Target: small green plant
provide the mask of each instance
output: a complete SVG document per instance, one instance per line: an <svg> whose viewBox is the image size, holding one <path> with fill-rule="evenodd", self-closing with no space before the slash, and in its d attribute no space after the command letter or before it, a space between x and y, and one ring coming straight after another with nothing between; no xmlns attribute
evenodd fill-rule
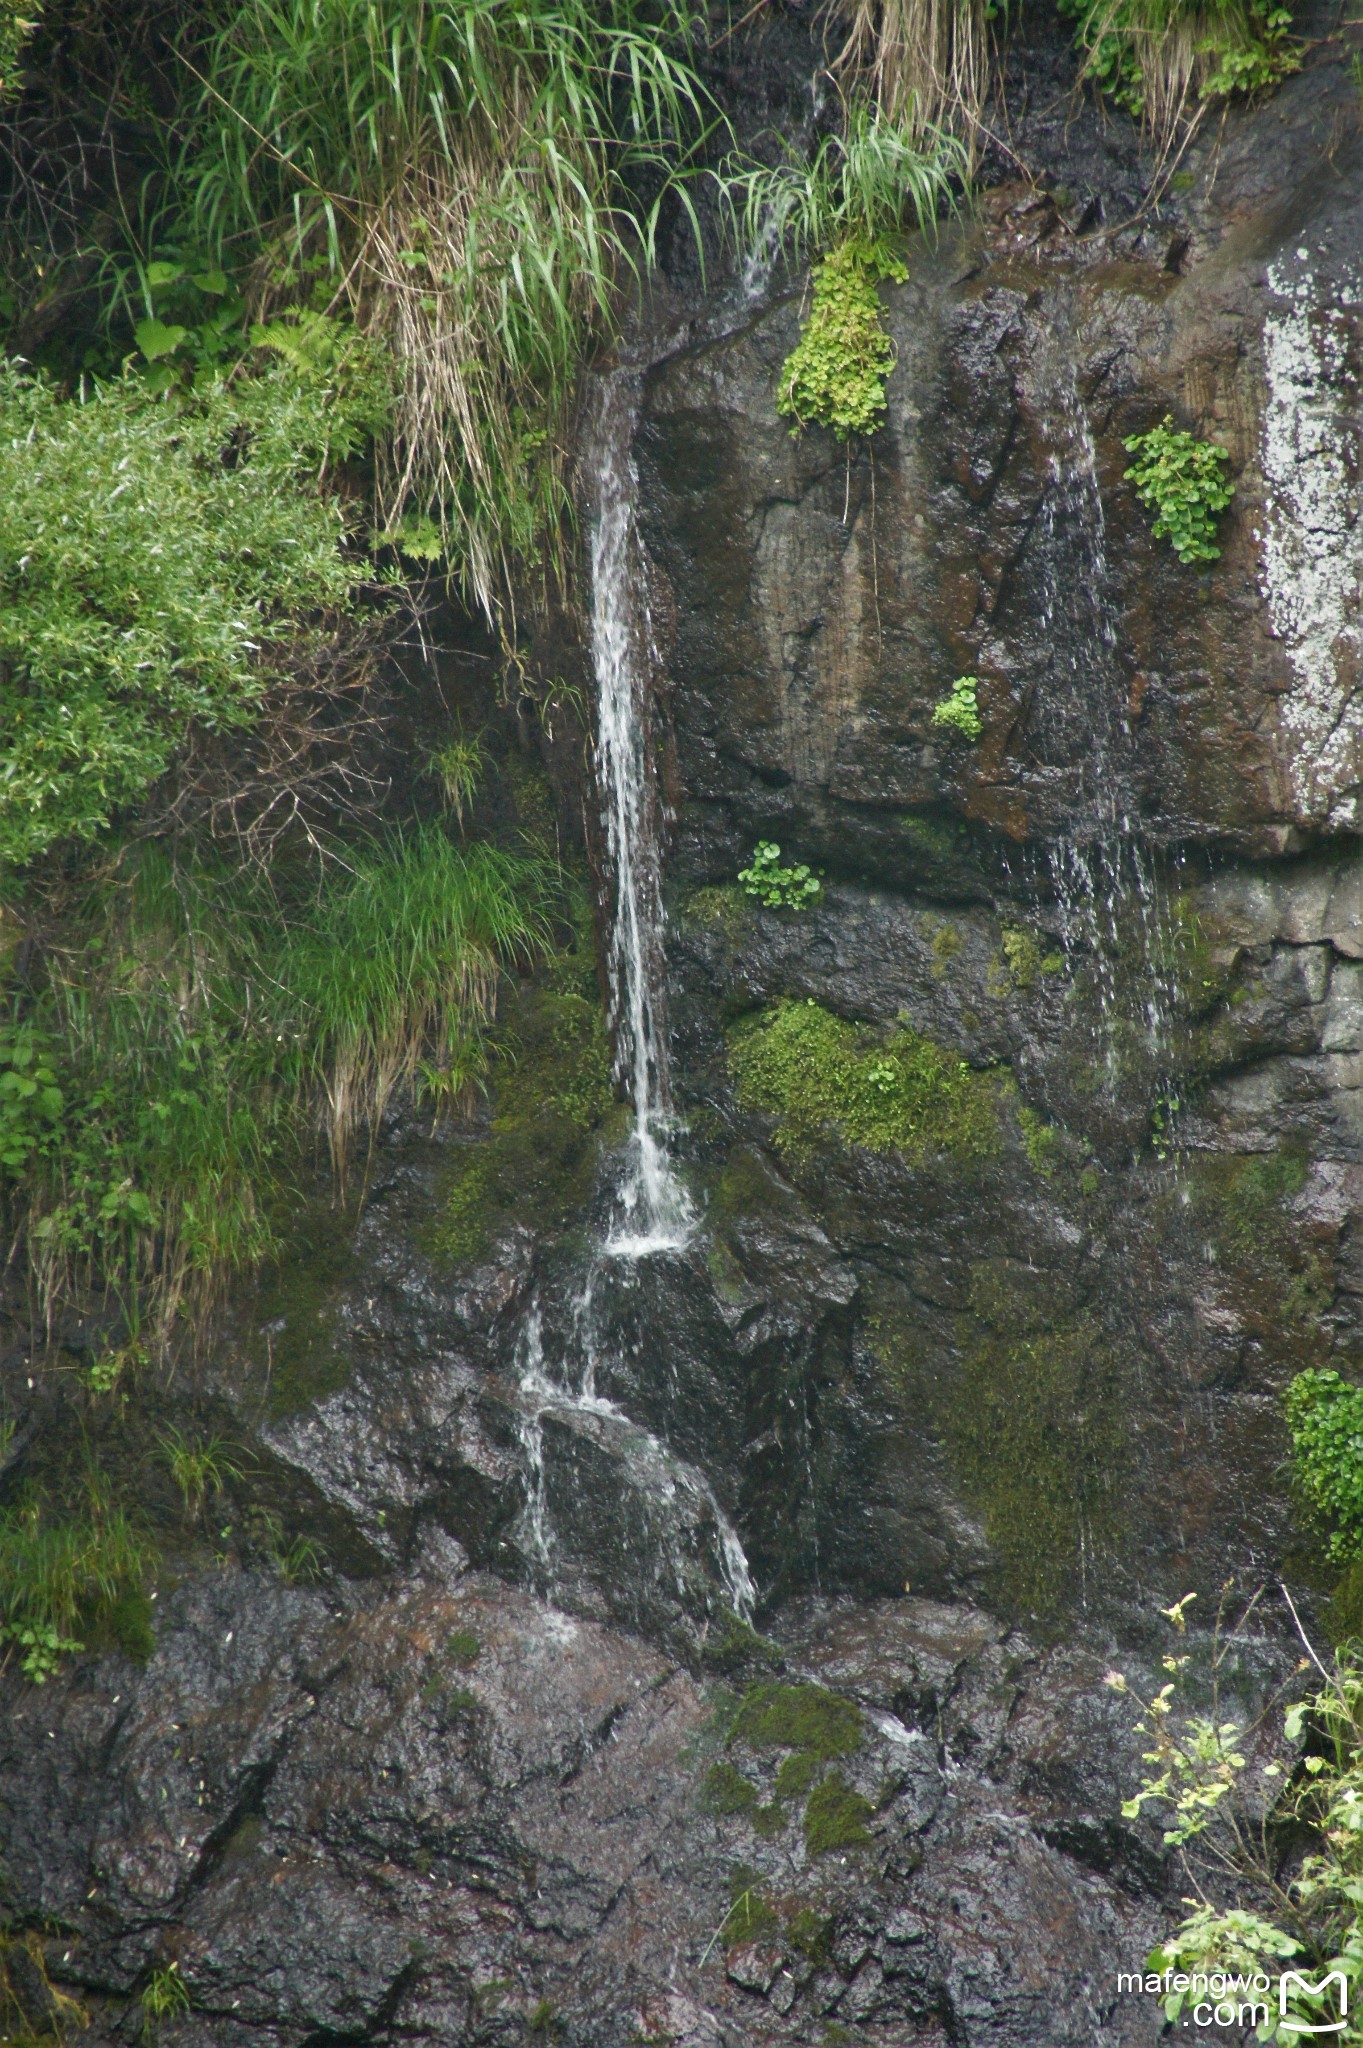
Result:
<svg viewBox="0 0 1363 2048"><path fill-rule="evenodd" d="M1137 458L1124 474L1133 483L1142 502L1157 515L1153 528L1155 538L1169 538L1180 560L1186 564L1219 559L1220 550L1215 544L1216 519L1234 497L1234 488L1222 474L1230 454L1219 445L1199 440L1185 430L1175 428L1172 416L1168 416L1147 434L1127 436L1122 446Z"/></svg>
<svg viewBox="0 0 1363 2048"><path fill-rule="evenodd" d="M1363 1389L1347 1381L1333 1368L1312 1368L1295 1376L1288 1387L1283 1401L1293 1444L1295 1482L1303 1498L1325 1528L1327 1553L1335 1562L1347 1565L1363 1552Z"/></svg>
<svg viewBox="0 0 1363 2048"><path fill-rule="evenodd" d="M855 236L836 247L814 267L811 308L799 340L781 370L776 411L794 422L792 433L814 423L830 427L840 442L854 433L869 437L882 422L886 410L885 383L894 362L894 345L884 327L877 286L883 281L904 282L908 266L883 243Z"/></svg>
<svg viewBox="0 0 1363 2048"><path fill-rule="evenodd" d="M439 785L444 802L461 827L466 809L470 806L486 767L486 757L480 734L470 739L460 735L443 743L430 757L429 769Z"/></svg>
<svg viewBox="0 0 1363 2048"><path fill-rule="evenodd" d="M153 1969L139 1999L149 2032L189 2011L191 2003L190 1994L176 1962L172 1960L168 1966Z"/></svg>
<svg viewBox="0 0 1363 2048"><path fill-rule="evenodd" d="M932 713L932 724L934 728L954 733L973 744L983 734L984 724L977 702L978 678L972 675L956 678L948 695L937 703Z"/></svg>
<svg viewBox="0 0 1363 2048"><path fill-rule="evenodd" d="M774 842L758 841L748 867L738 871L738 881L743 885L747 895L760 901L768 908L802 909L821 893L821 883L806 864L784 867L780 865L780 845Z"/></svg>
<svg viewBox="0 0 1363 2048"><path fill-rule="evenodd" d="M198 1441L189 1440L179 1429L170 1428L157 1435L159 1453L181 1495L187 1521L197 1520L209 1495L220 1495L228 1481L242 1477L242 1468L235 1453L240 1449L217 1435Z"/></svg>

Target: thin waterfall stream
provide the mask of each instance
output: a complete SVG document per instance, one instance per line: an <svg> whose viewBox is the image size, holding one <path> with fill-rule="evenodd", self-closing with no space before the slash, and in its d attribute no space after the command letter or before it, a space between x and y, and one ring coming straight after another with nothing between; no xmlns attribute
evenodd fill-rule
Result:
<svg viewBox="0 0 1363 2048"><path fill-rule="evenodd" d="M1040 625L1051 652L1051 677L1041 716L1044 737L1059 755L1075 763L1067 829L1053 837L1045 854L1065 952L1086 962L1094 980L1102 1066L1107 1087L1115 1087L1123 1064L1123 1034L1135 1022L1144 1060L1161 1073L1169 1066L1171 1028L1177 1005L1176 977L1162 877L1134 814L1132 796L1133 739L1118 651L1119 636L1094 440L1072 361L1055 343L1053 330L1036 369L1037 395L1050 439L1047 481L1035 539L1043 568ZM1124 948L1133 945L1137 1016L1133 1019L1120 964Z"/></svg>
<svg viewBox="0 0 1363 2048"><path fill-rule="evenodd" d="M517 1347L526 1479L522 1540L543 1589L551 1599L560 1584L546 1430L580 1430L609 1447L630 1490L636 1544L655 1553L654 1573L685 1608L697 1601L697 1564L735 1614L750 1620L757 1598L741 1541L704 1475L600 1389L620 1334L608 1311L621 1292L635 1286L648 1262L683 1254L696 1223L693 1204L671 1160L672 1117L666 1044L659 793L652 767L652 695L658 660L647 596L647 565L635 518L637 483L631 452L638 402L638 374L622 369L594 380L583 457L590 522L591 659L596 686L597 730L595 760L609 891L608 965L616 1079L633 1104L633 1130L616 1168L606 1222L593 1239L581 1279L569 1292L566 1323L552 1343L538 1291L526 1311Z"/></svg>

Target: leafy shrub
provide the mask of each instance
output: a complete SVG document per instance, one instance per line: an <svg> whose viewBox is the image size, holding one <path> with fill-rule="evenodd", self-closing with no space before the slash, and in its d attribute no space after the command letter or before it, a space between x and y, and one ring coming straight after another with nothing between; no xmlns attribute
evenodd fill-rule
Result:
<svg viewBox="0 0 1363 2048"><path fill-rule="evenodd" d="M874 1151L898 1150L915 1162L943 1149L965 1158L984 1156L997 1142L999 1112L997 1092L992 1080L905 1025L880 1040L809 1001L786 1000L737 1027L731 1036L730 1057L742 1105L777 1117L777 1144L798 1154L829 1135Z"/></svg>
<svg viewBox="0 0 1363 2048"><path fill-rule="evenodd" d="M947 697L938 702L933 711L932 720L933 727L958 734L971 744L980 737L985 727L977 705L978 678L969 675L956 678Z"/></svg>
<svg viewBox="0 0 1363 2048"><path fill-rule="evenodd" d="M91 839L165 771L192 721L219 732L248 724L265 683L267 655L296 639L299 618L346 602L355 576L341 552L344 524L339 506L314 488L327 433L326 404L287 373L210 387L182 404L151 398L135 379L99 387L67 402L46 382L0 365L0 644L0 861L25 865L65 838Z"/></svg>
<svg viewBox="0 0 1363 2048"><path fill-rule="evenodd" d="M782 368L776 410L796 423L792 432L814 423L828 426L842 442L854 433L869 435L881 424L885 410L885 382L894 360L894 347L882 324L877 286L882 280L905 281L908 267L881 243L855 237L841 243L815 266L812 283L812 306L799 341Z"/></svg>
<svg viewBox="0 0 1363 2048"><path fill-rule="evenodd" d="M1331 1368L1312 1368L1294 1377L1285 1394L1285 1409L1293 1443L1295 1477L1302 1496L1328 1529L1327 1549L1333 1559L1346 1565L1363 1551L1363 1389L1352 1384Z"/></svg>
<svg viewBox="0 0 1363 2048"><path fill-rule="evenodd" d="M773 842L761 841L756 844L749 866L738 871L738 878L748 896L758 899L768 908L801 909L821 893L821 884L805 863L789 867L779 866L781 847Z"/></svg>
<svg viewBox="0 0 1363 2048"><path fill-rule="evenodd" d="M1153 529L1156 538L1168 537L1182 563L1219 559L1220 551L1214 542L1217 518L1234 496L1234 487L1225 480L1222 467L1229 461L1228 451L1215 444L1199 441L1187 431L1175 429L1172 416L1168 416L1147 434L1127 437L1122 446L1137 458L1124 475L1135 484L1140 501L1157 514Z"/></svg>
<svg viewBox="0 0 1363 2048"><path fill-rule="evenodd" d="M1321 1682L1288 1706L1276 1741L1267 1729L1272 1707L1247 1726L1242 1706L1223 1700L1222 1671L1235 1635L1218 1620L1207 1671L1187 1652L1163 1658L1170 1678L1153 1698L1142 1700L1119 1671L1108 1672L1107 1684L1140 1705L1146 1775L1122 1813L1132 1820L1148 1805L1165 1812L1164 1842L1176 1850L1188 1914L1152 1953L1145 1967L1162 1985L1163 2014L1174 2025L1219 1973L1241 1983L1263 1971L1271 1981L1288 1964L1300 1975L1295 1989L1285 1986L1285 2021L1274 2003L1256 2037L1289 2041L1306 2034L1345 2040L1357 2039L1357 2026L1340 2027L1340 2005L1355 2002L1363 1974L1363 1833L1357 1822L1363 1803L1363 1669L1356 1653L1340 1656L1330 1670L1313 1650L1301 1673L1316 1665ZM1190 1595L1165 1610L1181 1633ZM1330 1977L1337 1970L1346 1980L1342 2002Z"/></svg>

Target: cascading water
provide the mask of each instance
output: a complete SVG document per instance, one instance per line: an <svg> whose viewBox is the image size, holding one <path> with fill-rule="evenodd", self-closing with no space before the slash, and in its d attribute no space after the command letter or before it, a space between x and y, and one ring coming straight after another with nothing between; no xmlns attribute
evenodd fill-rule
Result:
<svg viewBox="0 0 1363 2048"><path fill-rule="evenodd" d="M1050 439L1047 483L1033 545L1040 556L1042 596L1040 623L1052 666L1036 722L1049 751L1072 763L1067 827L1047 849L1050 878L1066 952L1084 957L1093 976L1102 1030L1102 1058L1109 1086L1117 1080L1123 1057L1122 1034L1135 1021L1144 1039L1144 1057L1158 1072L1167 1066L1171 1025L1177 1002L1176 972L1158 869L1133 817L1131 794L1131 735L1118 653L1119 643L1094 442L1071 361L1050 340L1036 367L1036 399ZM1124 948L1134 944L1136 1018L1131 1018L1117 969Z"/></svg>
<svg viewBox="0 0 1363 2048"><path fill-rule="evenodd" d="M718 1585L725 1605L747 1621L756 1597L742 1545L703 1474L599 1389L598 1377L609 1381L619 1337L610 1308L638 1283L649 1262L683 1252L696 1221L691 1203L673 1168L664 1004L663 917L659 845L660 801L652 766L652 696L658 661L647 600L647 564L635 519L636 479L631 455L638 379L624 371L597 380L584 446L590 510L591 655L597 690L596 779L600 796L610 910L608 956L616 1077L633 1101L634 1128L620 1165L608 1216L552 1340L540 1299L533 1300L521 1329L518 1352L526 1483L521 1545L547 1595L559 1590L561 1543L553 1522L550 1431L604 1450L631 1496L628 1516L632 1554L643 1559L667 1598L688 1610Z"/></svg>
<svg viewBox="0 0 1363 2048"><path fill-rule="evenodd" d="M671 1168L668 1147L670 1112L664 1013L663 917L659 857L658 793L650 762L652 681L658 663L647 596L646 564L633 513L637 487L631 452L638 382L626 371L597 380L594 415L585 444L591 459L591 654L597 689L597 774L612 902L608 956L617 1079L629 1090L636 1116L628 1171L620 1185L621 1216L608 1247L626 1256L682 1247L694 1221L688 1199Z"/></svg>

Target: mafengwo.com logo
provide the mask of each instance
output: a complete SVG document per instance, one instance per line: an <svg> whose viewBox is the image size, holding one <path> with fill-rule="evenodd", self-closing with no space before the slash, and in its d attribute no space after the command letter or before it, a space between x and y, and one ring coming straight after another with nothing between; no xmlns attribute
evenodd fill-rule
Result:
<svg viewBox="0 0 1363 2048"><path fill-rule="evenodd" d="M1168 2019L1186 2028L1205 2031L1233 2029L1237 2040L1252 2032L1257 2040L1290 2043L1328 2042L1343 2035L1349 2024L1349 1984L1344 1970L1330 1970L1317 1977L1289 1968L1274 1976L1264 1972L1233 1974L1228 1972L1184 1973L1168 1969L1160 1973L1119 1973L1117 1991L1158 1996Z"/></svg>

